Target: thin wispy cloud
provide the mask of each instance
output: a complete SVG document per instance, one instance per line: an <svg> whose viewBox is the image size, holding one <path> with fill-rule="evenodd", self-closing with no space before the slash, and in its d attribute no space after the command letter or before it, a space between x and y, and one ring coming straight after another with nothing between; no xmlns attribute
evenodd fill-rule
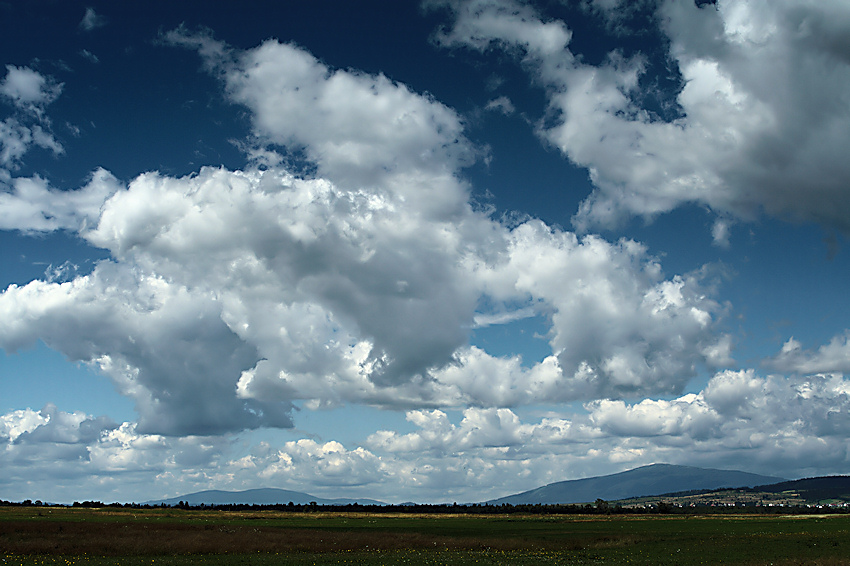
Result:
<svg viewBox="0 0 850 566"><path fill-rule="evenodd" d="M104 27L107 23L107 20L104 16L97 14L93 7L86 7L84 15L82 19L79 23L79 28L86 32L90 32L96 29Z"/></svg>

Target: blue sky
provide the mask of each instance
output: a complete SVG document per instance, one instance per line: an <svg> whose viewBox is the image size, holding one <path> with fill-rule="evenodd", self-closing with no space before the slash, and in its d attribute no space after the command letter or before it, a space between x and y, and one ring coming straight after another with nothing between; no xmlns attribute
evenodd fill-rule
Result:
<svg viewBox="0 0 850 566"><path fill-rule="evenodd" d="M0 266L0 499L142 501L207 489L288 488L323 496L369 497L391 502L481 501L551 483L664 462L743 470L792 478L846 472L848 463L848 275L850 97L850 3L791 1L706 2L593 0L529 3L503 0L311 3L33 2L0 4Z"/></svg>

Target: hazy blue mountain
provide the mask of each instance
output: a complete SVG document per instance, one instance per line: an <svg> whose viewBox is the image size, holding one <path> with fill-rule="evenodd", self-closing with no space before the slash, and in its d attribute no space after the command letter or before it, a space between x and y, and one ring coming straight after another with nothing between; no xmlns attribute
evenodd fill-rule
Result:
<svg viewBox="0 0 850 566"><path fill-rule="evenodd" d="M320 505L344 505L356 503L367 505L385 505L385 503L369 499L349 499L345 498L331 499L321 498L305 493L282 489L268 488L239 491L231 491L209 490L179 496L171 498L145 502L154 506L160 504L175 505L182 501L192 505L208 505L245 504L268 505L293 503L302 505L314 502Z"/></svg>
<svg viewBox="0 0 850 566"><path fill-rule="evenodd" d="M649 496L685 491L734 487L750 487L781 482L784 478L764 476L740 471L709 469L695 467L664 464L654 464L619 473L583 479L558 482L517 494L490 501L495 504L538 504L578 503L593 502L597 499L616 500L634 497Z"/></svg>

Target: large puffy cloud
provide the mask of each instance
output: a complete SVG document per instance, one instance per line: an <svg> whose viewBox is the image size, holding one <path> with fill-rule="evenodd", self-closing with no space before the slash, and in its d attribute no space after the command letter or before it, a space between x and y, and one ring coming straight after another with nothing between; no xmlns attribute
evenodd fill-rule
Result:
<svg viewBox="0 0 850 566"><path fill-rule="evenodd" d="M314 391L326 402L331 394L327 382L336 382L337 395L344 395L347 388L361 389L371 381L387 385L402 382L436 364L447 363L455 349L465 343L477 296L461 270L465 243L461 236L467 222L489 224L486 218L470 216L453 223L421 218L401 201L362 191L340 191L325 180L298 180L280 171L241 173L207 169L196 177L177 180L147 174L105 204L100 224L86 236L91 242L109 249L115 257L144 267L195 289L207 289L221 305L221 317L239 338L256 346L264 361L242 375L238 391L245 397L262 398L276 390L278 396L302 396Z"/></svg>
<svg viewBox="0 0 850 566"><path fill-rule="evenodd" d="M292 153L302 152L319 174L344 189L386 190L403 197L427 213L452 215L466 204L466 188L455 175L459 167L472 161L476 152L463 135L461 121L455 112L428 96L411 92L405 85L396 83L384 76L330 68L305 51L293 45L271 40L254 49L238 53L207 35L193 34L179 28L165 35L166 41L197 49L208 67L222 76L230 99L251 109L255 135L262 141L274 143Z"/></svg>
<svg viewBox="0 0 850 566"><path fill-rule="evenodd" d="M850 169L841 149L848 144L850 67L847 37L850 13L845 5L810 2L718 2L715 9L701 9L692 2L658 1L657 21L669 41L669 56L681 74L681 89L675 96L679 117L665 121L642 104L648 60L640 54L627 58L615 51L601 65L589 65L570 50L568 22L548 21L527 5L507 0L477 0L452 4L455 25L436 37L445 46L465 45L482 51L495 46L517 52L536 80L548 90L550 116L539 124L539 134L562 150L575 164L587 168L596 187L574 219L578 227L611 226L634 214L650 217L686 203L700 203L723 215L751 218L762 210L782 218L818 222L847 231L850 205L846 190Z"/></svg>
<svg viewBox="0 0 850 566"><path fill-rule="evenodd" d="M91 183L79 191L60 192L31 180L1 201L5 228L22 230L75 229L91 244L109 251L113 260L98 264L92 273L64 283L39 281L7 289L0 297L0 346L13 351L41 339L70 358L98 366L137 404L143 433L204 434L264 426L290 426L289 411L298 400L313 408L357 401L388 407L509 406L539 402L680 392L701 362L716 365L728 361L728 339L716 337L714 323L722 313L698 274L668 278L643 246L628 240L612 244L592 235L582 238L533 220L510 228L473 209L458 171L473 152L462 136L459 118L447 108L381 76L331 70L300 49L274 42L240 53L210 38L175 32L170 40L196 47L224 81L230 98L252 109L258 137L275 151L295 148L316 164L315 177L295 176L282 167L253 167L241 172L207 168L181 179L148 172L122 187L104 171L95 172ZM548 318L552 355L541 361L495 357L468 343L475 320L509 318L516 309ZM357 112L348 107L351 99L361 100Z"/></svg>
<svg viewBox="0 0 850 566"><path fill-rule="evenodd" d="M259 454L250 456L242 460L242 464L259 468L259 475L264 481L277 483L284 481L292 485L302 485L308 482L318 486L347 487L380 483L384 478L384 466L379 457L362 447L349 450L337 441L320 443L310 439L286 442L280 449L273 452L267 444L259 445Z"/></svg>
<svg viewBox="0 0 850 566"><path fill-rule="evenodd" d="M111 263L100 263L91 274L63 283L35 281L23 287L12 285L3 293L0 307L5 321L1 332L4 347L11 350L29 346L40 339L72 360L94 364L113 379L120 392L135 400L142 430L180 434L209 434L261 425L287 426L289 405L238 399L234 392L239 373L257 361L253 346L240 341L221 320L220 307L208 294L191 292L183 286L170 284L160 277L139 274Z"/></svg>
<svg viewBox="0 0 850 566"><path fill-rule="evenodd" d="M572 233L553 230L540 222L528 222L511 231L506 261L493 270L481 269L487 293L495 298L513 300L524 295L539 308L549 309L551 318L550 343L560 368L569 380L548 393L556 398L589 398L643 394L649 392L679 392L695 371L695 364L701 360L718 365L729 362L726 341L716 335L713 323L721 308L709 297L698 273L665 280L659 263L648 254L644 246L627 239L613 245L595 236L578 237Z"/></svg>
<svg viewBox="0 0 850 566"><path fill-rule="evenodd" d="M579 239L575 234L554 230L539 221L528 221L507 233L505 246L494 260L480 260L472 269L481 283L482 295L497 305L513 305L517 312L534 311L550 319L549 342L552 354L536 364L524 364L521 356L496 358L477 348L464 349L455 354L455 363L433 374L438 382L456 388L468 404L501 406L604 397L632 397L646 394L679 393L695 374L699 363L720 366L730 363L730 338L718 335L714 323L722 309L708 294L700 273L664 279L659 263L640 244L627 240L612 244L592 235Z"/></svg>
<svg viewBox="0 0 850 566"><path fill-rule="evenodd" d="M615 436L650 437L686 437L692 440L701 440L709 436L715 436L721 417L705 403L699 395L690 394L672 401L646 399L637 404L628 406L623 401L603 400L593 402L590 406L592 410L592 421L604 431Z"/></svg>
<svg viewBox="0 0 850 566"><path fill-rule="evenodd" d="M713 331L718 309L696 276L667 278L642 246L626 240L613 245L593 236L580 239L533 220L510 230L471 210L452 222L426 218L400 200L361 191L342 191L326 181L297 179L279 170L233 172L209 168L182 180L147 173L106 199L96 224L82 230L87 241L109 250L115 260L98 264L92 273L64 283L37 281L7 289L0 297L0 344L13 351L40 339L73 359L95 364L138 404L141 431L202 434L260 426L286 426L292 401L305 400L313 407L363 401L389 406L515 405L528 403L680 391L701 362L716 363L715 350L724 346ZM550 318L552 356L527 368L519 357L497 358L467 343L481 301L499 310L520 303Z"/></svg>

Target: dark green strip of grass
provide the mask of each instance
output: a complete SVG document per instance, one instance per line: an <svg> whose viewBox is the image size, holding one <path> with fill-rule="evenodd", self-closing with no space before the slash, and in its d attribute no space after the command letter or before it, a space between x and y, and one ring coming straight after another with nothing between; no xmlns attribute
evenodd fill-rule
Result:
<svg viewBox="0 0 850 566"><path fill-rule="evenodd" d="M178 566L204 564L543 564L780 564L850 565L850 516L799 517L761 516L565 516L559 517L477 516L396 516L357 514L314 514L204 512L165 510L138 512L104 513L97 510L43 509L0 513L0 565L145 565Z"/></svg>

